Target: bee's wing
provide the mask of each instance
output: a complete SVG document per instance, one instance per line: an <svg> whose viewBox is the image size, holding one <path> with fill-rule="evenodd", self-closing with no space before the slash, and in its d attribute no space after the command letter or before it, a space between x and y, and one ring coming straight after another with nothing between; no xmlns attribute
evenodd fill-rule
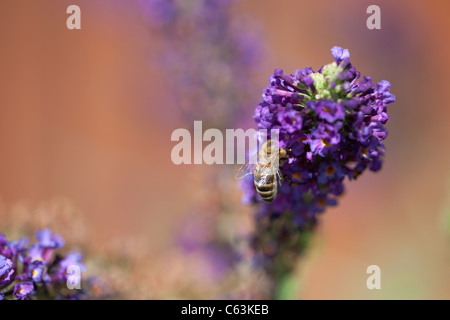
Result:
<svg viewBox="0 0 450 320"><path fill-rule="evenodd" d="M277 176L275 177L278 177L278 181L280 185L281 185L283 181L283 177L281 172L279 168L279 153L278 153L271 155L271 162L273 165L273 174Z"/></svg>
<svg viewBox="0 0 450 320"><path fill-rule="evenodd" d="M253 170L257 159L257 153L256 153L250 157L249 158L246 162L246 163L241 166L235 174L235 179L239 180L249 175L253 174Z"/></svg>
<svg viewBox="0 0 450 320"><path fill-rule="evenodd" d="M279 151L278 153L274 153L270 156L269 160L272 165L273 171L276 172L278 171L279 167Z"/></svg>
<svg viewBox="0 0 450 320"><path fill-rule="evenodd" d="M255 179L255 182L258 187L262 187L267 184L273 183L275 179L276 180L279 179L281 184L281 174L279 170L279 153L273 153L268 159L268 163L270 163L270 165L266 165L258 166L257 170L259 174L257 175L261 178L259 180Z"/></svg>
<svg viewBox="0 0 450 320"><path fill-rule="evenodd" d="M258 167L258 175L259 179L255 179L255 183L258 187L262 187L267 184L272 183L273 183L274 179L276 179L276 175L275 177L276 172L275 168L271 165L269 166L262 166Z"/></svg>
<svg viewBox="0 0 450 320"><path fill-rule="evenodd" d="M253 173L254 164L251 164L248 160L246 163L241 166L235 174L235 179L239 180Z"/></svg>

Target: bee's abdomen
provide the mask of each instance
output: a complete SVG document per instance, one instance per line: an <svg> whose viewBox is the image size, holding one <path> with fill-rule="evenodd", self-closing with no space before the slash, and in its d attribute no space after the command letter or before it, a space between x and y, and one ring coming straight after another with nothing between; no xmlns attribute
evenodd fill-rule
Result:
<svg viewBox="0 0 450 320"><path fill-rule="evenodd" d="M255 179L254 181L255 187L257 192L263 200L267 202L271 202L275 197L277 193L277 183L274 175L269 175L265 177L266 181L266 183L262 185L260 185L261 176L259 175L255 175Z"/></svg>

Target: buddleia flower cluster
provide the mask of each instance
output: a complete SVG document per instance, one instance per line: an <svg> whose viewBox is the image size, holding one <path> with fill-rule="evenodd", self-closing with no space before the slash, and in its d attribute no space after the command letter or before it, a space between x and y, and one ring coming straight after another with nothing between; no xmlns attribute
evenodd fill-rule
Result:
<svg viewBox="0 0 450 320"><path fill-rule="evenodd" d="M82 291L76 289L81 280L81 272L85 271L86 267L83 263L82 255L78 252L71 252L64 256L56 253L56 250L64 247L64 240L60 235L53 233L48 229L45 229L36 231L37 242L29 245L30 242L28 238L23 238L17 241L8 241L4 235L0 233L0 300L59 299L77 299L81 297Z"/></svg>
<svg viewBox="0 0 450 320"><path fill-rule="evenodd" d="M270 79L270 85L262 92L263 99L256 108L254 118L260 129L279 129L279 146L287 150L288 160L280 168L284 180L279 188L278 195L272 203L263 205L260 214L273 216L288 212L292 215L293 222L300 226L307 221L314 220L317 213L323 212L326 207L336 205L338 196L344 192L344 179L354 180L367 169L375 172L381 169L385 149L383 142L387 134L385 125L388 120L387 105L395 101L395 96L390 93L390 83L384 80L375 84L370 76L361 77L360 72L351 64L349 50L334 46L331 51L335 61L322 67L316 73L309 67L297 71L293 74L287 75L280 69L276 69ZM245 193L244 197L247 202L256 202L261 201L254 190L253 182L249 179L244 185Z"/></svg>

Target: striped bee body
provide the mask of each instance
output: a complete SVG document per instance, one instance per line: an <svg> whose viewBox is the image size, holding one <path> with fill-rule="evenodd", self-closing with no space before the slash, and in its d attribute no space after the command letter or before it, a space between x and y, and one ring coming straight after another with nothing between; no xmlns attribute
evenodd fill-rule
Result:
<svg viewBox="0 0 450 320"><path fill-rule="evenodd" d="M257 192L264 201L269 202L273 201L277 193L277 183L276 174L268 171L272 171L270 167L257 163L254 169L254 184Z"/></svg>
<svg viewBox="0 0 450 320"><path fill-rule="evenodd" d="M287 159L286 150L280 148L277 153L272 153L272 147L271 149L272 140L268 140L262 147L259 153L259 161L255 164L253 173L254 175L254 184L257 192L264 201L269 202L273 201L277 195L278 187L278 178L282 183L282 176L279 170L279 166L282 166Z"/></svg>
<svg viewBox="0 0 450 320"><path fill-rule="evenodd" d="M236 179L241 179L249 175L253 174L254 180L254 185L257 192L264 201L269 202L274 200L278 191L278 182L282 183L282 175L279 169L288 159L286 150L282 148L271 148L273 140L267 140L261 147L259 151L252 156L256 160L254 165L251 164L250 159L239 169L235 176Z"/></svg>

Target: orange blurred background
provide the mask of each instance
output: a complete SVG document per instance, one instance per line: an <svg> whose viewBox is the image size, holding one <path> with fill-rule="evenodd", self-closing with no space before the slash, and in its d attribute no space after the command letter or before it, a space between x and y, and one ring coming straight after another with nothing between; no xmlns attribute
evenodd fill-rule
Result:
<svg viewBox="0 0 450 320"><path fill-rule="evenodd" d="M39 1L3 0L0 4L1 73L0 118L0 197L6 207L13 207L19 203L34 204L59 196L66 197L78 207L89 224L95 243L107 243L118 237L141 235L145 238L143 251L157 259L170 247L180 218L205 195L204 187L213 168L202 166L174 166L169 156L173 145L169 137L175 128L192 126L166 110L170 93L165 82L171 79L162 73L157 58L161 50L161 41L151 33L138 5L134 1L104 0L43 0ZM277 66L289 73L308 65L316 69L332 60L330 47L337 45L350 49L352 62L363 74L370 75L375 81L390 80L397 102L390 106L389 134L384 168L377 174L367 173L356 182L347 183L347 191L336 208L329 209L321 219L321 226L310 250L298 271L299 298L304 299L450 299L450 231L446 230L443 222L450 209L450 112L447 95L450 70L450 21L446 18L450 8L449 1L375 1L381 8L381 30L368 30L366 9L373 1L346 0L296 1L243 0L235 5L235 16L252 19L261 26L268 53L256 75L259 92L251 92L256 105L269 76ZM73 3L81 7L83 29L73 32L66 28L66 8ZM382 274L382 289L370 291L366 286L366 267L373 264L380 265ZM248 209L242 206L243 214L249 214ZM235 190L234 197L239 200L239 191Z"/></svg>

